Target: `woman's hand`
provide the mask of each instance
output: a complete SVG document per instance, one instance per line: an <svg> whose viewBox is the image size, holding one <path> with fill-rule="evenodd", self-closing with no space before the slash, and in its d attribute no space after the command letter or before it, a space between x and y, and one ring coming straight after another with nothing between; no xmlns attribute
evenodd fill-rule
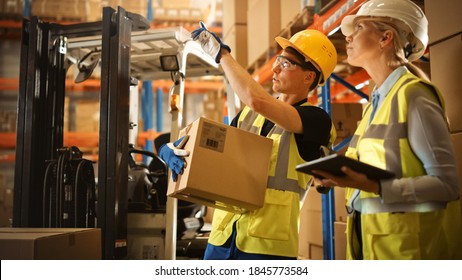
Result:
<svg viewBox="0 0 462 280"><path fill-rule="evenodd" d="M380 185L378 181L374 180L370 180L365 174L356 172L349 168L344 166L340 169L346 176L336 176L330 173L325 172L320 170L314 170L313 172L320 176L315 178L315 185L344 187L343 188L347 187L359 189L363 191L370 192L378 194L380 193Z"/></svg>

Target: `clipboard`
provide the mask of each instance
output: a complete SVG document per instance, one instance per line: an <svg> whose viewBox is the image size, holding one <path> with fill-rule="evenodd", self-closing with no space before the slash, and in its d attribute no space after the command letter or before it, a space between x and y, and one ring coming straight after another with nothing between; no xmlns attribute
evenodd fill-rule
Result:
<svg viewBox="0 0 462 280"><path fill-rule="evenodd" d="M343 176L344 174L341 170L341 166L346 166L355 171L361 173L366 174L369 179L377 179L375 180L392 178L396 175L394 173L371 165L339 154L332 154L312 161L297 165L296 168L297 171L309 174L317 177L322 178L321 176L313 173L312 170L321 170L333 174L337 176Z"/></svg>

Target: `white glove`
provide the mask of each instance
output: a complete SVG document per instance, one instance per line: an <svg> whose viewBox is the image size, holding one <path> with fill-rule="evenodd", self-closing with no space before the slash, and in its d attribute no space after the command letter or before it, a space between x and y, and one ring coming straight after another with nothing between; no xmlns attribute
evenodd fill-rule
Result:
<svg viewBox="0 0 462 280"><path fill-rule="evenodd" d="M202 21L199 23L201 27L193 31L192 32L192 39L200 43L203 50L210 56L215 59L215 62L219 63L221 58L221 52L222 48L224 48L231 52L231 50L229 46L222 43L222 42L216 34L208 30Z"/></svg>

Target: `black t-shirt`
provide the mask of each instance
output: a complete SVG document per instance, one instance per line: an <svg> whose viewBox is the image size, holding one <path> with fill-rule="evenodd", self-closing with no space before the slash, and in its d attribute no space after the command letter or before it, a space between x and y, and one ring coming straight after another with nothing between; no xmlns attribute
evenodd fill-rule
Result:
<svg viewBox="0 0 462 280"><path fill-rule="evenodd" d="M332 123L328 114L321 108L314 106L299 106L306 102L306 99L293 105L299 113L303 126L303 134L294 134L300 155L305 161L310 161L320 157L320 146L323 145L327 146L330 136L330 131ZM269 132L274 125L274 123L269 120L265 119L260 135L267 136ZM237 127L237 122L241 113L240 111L232 121L231 126Z"/></svg>

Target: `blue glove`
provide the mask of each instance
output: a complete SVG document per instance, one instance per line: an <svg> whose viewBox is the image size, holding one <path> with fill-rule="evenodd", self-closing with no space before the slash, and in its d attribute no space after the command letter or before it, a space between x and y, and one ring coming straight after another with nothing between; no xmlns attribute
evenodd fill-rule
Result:
<svg viewBox="0 0 462 280"><path fill-rule="evenodd" d="M182 149L176 147L181 143L185 136L184 136L172 143L168 143L161 146L159 150L159 155L166 163L170 169L172 173L172 179L176 182L179 174L182 174L186 163L184 160L184 157L189 155L189 151Z"/></svg>
<svg viewBox="0 0 462 280"><path fill-rule="evenodd" d="M223 47L230 52L232 51L229 46L222 43L222 42L217 35L207 29L204 23L201 20L200 24L200 28L196 29L197 30L192 31L192 39L199 42L202 48L210 57L214 58L216 63L219 63L221 58L221 51Z"/></svg>

